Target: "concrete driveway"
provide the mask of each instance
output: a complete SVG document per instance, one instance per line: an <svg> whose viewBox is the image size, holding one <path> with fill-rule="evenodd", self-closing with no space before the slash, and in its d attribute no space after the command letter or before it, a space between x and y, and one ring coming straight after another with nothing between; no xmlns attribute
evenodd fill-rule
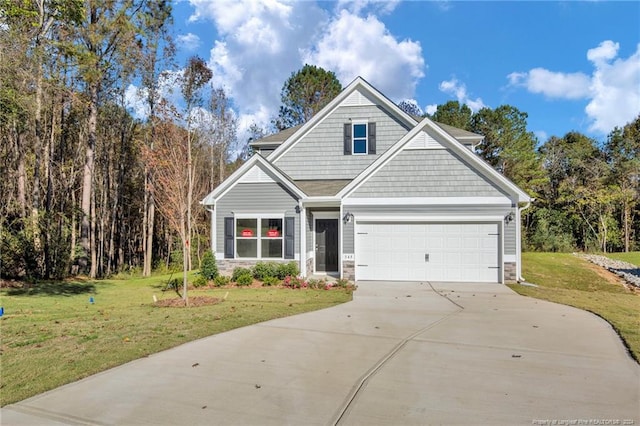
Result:
<svg viewBox="0 0 640 426"><path fill-rule="evenodd" d="M283 425L328 424L362 425L395 424L640 424L640 367L630 359L618 337L606 322L582 310L519 296L503 285L361 282L352 302L329 309L266 322L202 339L113 369L1 409L2 425L71 424Z"/></svg>

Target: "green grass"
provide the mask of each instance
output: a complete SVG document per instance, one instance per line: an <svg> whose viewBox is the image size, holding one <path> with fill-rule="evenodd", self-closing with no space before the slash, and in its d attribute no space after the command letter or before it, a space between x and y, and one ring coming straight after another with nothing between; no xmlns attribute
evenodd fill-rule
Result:
<svg viewBox="0 0 640 426"><path fill-rule="evenodd" d="M624 252L618 253L604 253L603 255L612 259L620 260L640 267L640 250L635 252L631 252L625 253Z"/></svg>
<svg viewBox="0 0 640 426"><path fill-rule="evenodd" d="M592 312L607 320L616 330L623 340L636 361L640 360L640 294L627 289L622 285L613 283L605 277L611 277L600 269L580 258L571 254L561 253L523 253L523 274L527 281L538 285L540 287L529 287L516 284L509 287L521 294L537 298L572 306Z"/></svg>
<svg viewBox="0 0 640 426"><path fill-rule="evenodd" d="M223 298L228 291L228 299L216 305L185 308L162 308L153 306L153 295L160 299L177 297L175 292L161 292L167 276L141 279L43 283L29 289L1 289L0 294L0 306L4 306L5 314L0 319L0 406L12 403L138 358L196 339L266 320L324 308L351 300L351 293L344 290L300 290L260 288L190 290L189 296L211 296ZM93 305L88 301L91 296L95 299Z"/></svg>

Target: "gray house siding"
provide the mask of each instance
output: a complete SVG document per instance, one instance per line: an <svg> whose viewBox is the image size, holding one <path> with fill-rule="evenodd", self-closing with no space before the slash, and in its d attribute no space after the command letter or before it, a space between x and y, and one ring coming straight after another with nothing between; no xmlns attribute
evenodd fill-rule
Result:
<svg viewBox="0 0 640 426"><path fill-rule="evenodd" d="M354 221L342 225L343 227L342 233L343 241L343 254L354 254Z"/></svg>
<svg viewBox="0 0 640 426"><path fill-rule="evenodd" d="M280 184L271 182L272 183L242 183L238 184L216 202L216 253L224 253L224 217L232 217L236 214L265 214L272 213L282 215L286 217L295 217L295 254L300 254L300 219L295 210L298 203L296 197Z"/></svg>
<svg viewBox="0 0 640 426"><path fill-rule="evenodd" d="M510 224L505 224L504 229L505 255L514 255L517 253L516 246L516 221L514 220L509 223ZM516 214L515 209L511 209L514 214Z"/></svg>
<svg viewBox="0 0 640 426"><path fill-rule="evenodd" d="M373 174L366 182L349 196L356 198L361 197L369 198L386 197L492 197L507 196L504 192L479 173L452 151L445 149L432 149L430 150L405 150L401 152L380 170Z"/></svg>
<svg viewBox="0 0 640 426"><path fill-rule="evenodd" d="M353 179L391 146L400 139L408 132L408 128L397 121L379 106L343 106L337 108L332 114L327 117L299 141L285 154L276 161L274 164L294 180L315 179ZM343 125L352 121L363 120L376 123L376 155L345 155L343 144Z"/></svg>

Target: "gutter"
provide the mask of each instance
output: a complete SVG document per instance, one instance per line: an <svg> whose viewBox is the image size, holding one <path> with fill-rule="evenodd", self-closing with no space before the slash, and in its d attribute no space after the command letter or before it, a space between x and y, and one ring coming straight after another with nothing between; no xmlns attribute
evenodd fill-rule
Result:
<svg viewBox="0 0 640 426"><path fill-rule="evenodd" d="M519 255L520 257L518 264L518 273L517 282L522 283L526 283L525 279L522 275L522 266L521 251L521 247ZM530 201L527 201L525 206L521 207L520 210L520 218L522 212L530 207L533 201L535 201L535 198L531 198Z"/></svg>

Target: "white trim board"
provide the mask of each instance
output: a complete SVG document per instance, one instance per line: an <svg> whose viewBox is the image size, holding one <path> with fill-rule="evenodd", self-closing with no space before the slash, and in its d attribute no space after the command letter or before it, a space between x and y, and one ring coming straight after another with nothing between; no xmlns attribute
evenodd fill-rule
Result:
<svg viewBox="0 0 640 426"><path fill-rule="evenodd" d="M323 211L321 212L311 212L314 220L317 219L340 219L340 212L338 211Z"/></svg>
<svg viewBox="0 0 640 426"><path fill-rule="evenodd" d="M514 203L508 197L391 197L384 197L380 198L348 198L343 201L343 207L348 208L349 206L386 205L449 205L453 206L458 205L493 205L503 207L512 207Z"/></svg>
<svg viewBox="0 0 640 426"><path fill-rule="evenodd" d="M370 222L385 222L389 223L400 222L422 222L429 223L434 222L451 223L478 222L482 223L489 222L494 223L498 222L503 223L505 217L492 215L488 216L480 216L452 215L444 216L404 215L400 216L396 215L392 216L385 216L373 215L359 214L355 216L355 223Z"/></svg>

